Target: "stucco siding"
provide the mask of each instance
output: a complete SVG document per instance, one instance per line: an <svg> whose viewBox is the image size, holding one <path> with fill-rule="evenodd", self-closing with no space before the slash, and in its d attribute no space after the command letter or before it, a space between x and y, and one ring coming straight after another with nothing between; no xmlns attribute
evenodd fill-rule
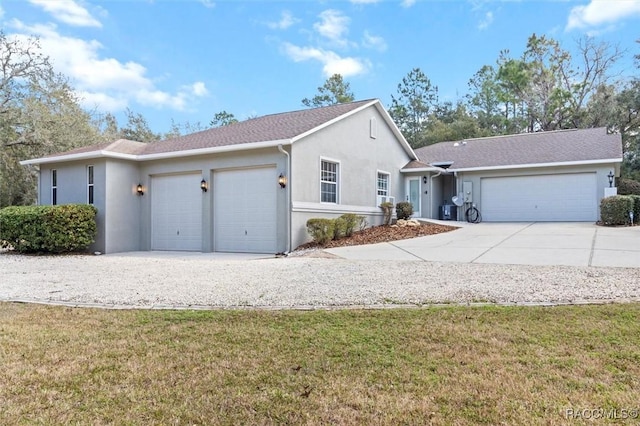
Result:
<svg viewBox="0 0 640 426"><path fill-rule="evenodd" d="M396 197L396 201L400 201L404 191L404 178L398 171L411 159L376 108L372 106L361 111L296 142L292 146L292 170L291 174L292 194L292 244L293 248L309 240L306 230L306 219L313 217L336 217L344 213L356 213L366 216L370 225L381 224L382 214L377 205L377 171L389 173L389 195ZM322 160L338 163L338 203L321 203L320 192L320 169ZM371 119L375 120L375 138L371 138Z"/></svg>
<svg viewBox="0 0 640 426"><path fill-rule="evenodd" d="M108 160L105 167L107 180L105 185L106 199L109 200L105 214L105 253L111 253L140 250L140 232L141 226L140 211L144 196L137 195L136 188L139 181L139 173L137 163L119 160Z"/></svg>

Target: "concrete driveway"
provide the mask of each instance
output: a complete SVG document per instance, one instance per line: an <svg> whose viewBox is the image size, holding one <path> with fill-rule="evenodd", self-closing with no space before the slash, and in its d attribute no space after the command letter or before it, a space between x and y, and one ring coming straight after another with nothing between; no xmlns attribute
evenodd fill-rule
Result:
<svg viewBox="0 0 640 426"><path fill-rule="evenodd" d="M360 260L416 260L450 262L506 264L588 266L631 267L640 268L640 226L612 228L598 226L592 223L535 223L497 223L465 224L460 229L446 233L393 242L368 245L334 248L325 251L345 259Z"/></svg>

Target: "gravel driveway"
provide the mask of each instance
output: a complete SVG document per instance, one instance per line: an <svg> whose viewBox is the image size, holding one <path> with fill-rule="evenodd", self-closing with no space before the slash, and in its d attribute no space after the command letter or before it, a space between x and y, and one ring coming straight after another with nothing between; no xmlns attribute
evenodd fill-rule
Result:
<svg viewBox="0 0 640 426"><path fill-rule="evenodd" d="M274 308L295 307L302 308L346 306L376 307L387 305L484 302L497 303L573 303L614 301L640 301L640 268L611 268L448 263L413 261L354 261L339 259L296 257L253 260L223 260L202 256L187 257L151 256L28 256L0 253L0 300L28 301L149 308L178 307L265 307Z"/></svg>

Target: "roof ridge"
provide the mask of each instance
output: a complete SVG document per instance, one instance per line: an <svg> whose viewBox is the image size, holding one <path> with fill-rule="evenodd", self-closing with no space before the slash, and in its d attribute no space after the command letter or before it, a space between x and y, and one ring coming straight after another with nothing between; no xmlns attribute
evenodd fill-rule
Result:
<svg viewBox="0 0 640 426"><path fill-rule="evenodd" d="M593 131L602 129L606 129L606 126L599 126L601 127L583 128L561 129L555 130L532 132L527 132L512 134L500 135L488 136L473 138L467 138L455 140L451 140L438 142L433 144L418 148L419 149L424 148L430 146L441 144L461 142L480 141L489 139L494 140L494 139L513 138L523 138L533 136L547 135L555 133L566 133L580 131Z"/></svg>
<svg viewBox="0 0 640 426"><path fill-rule="evenodd" d="M287 111L267 114L249 119L235 123L233 124L238 124L244 122L263 118L276 116L281 115L285 115L292 114L300 112L306 112L315 110L332 108L346 105L372 102L378 100L376 97L371 99L367 99L361 100L334 104L308 108L302 108L294 110Z"/></svg>

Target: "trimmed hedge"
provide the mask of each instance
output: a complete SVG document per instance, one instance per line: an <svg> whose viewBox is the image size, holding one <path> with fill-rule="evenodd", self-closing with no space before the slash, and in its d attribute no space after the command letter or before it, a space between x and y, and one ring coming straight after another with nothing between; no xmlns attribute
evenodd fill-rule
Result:
<svg viewBox="0 0 640 426"><path fill-rule="evenodd" d="M629 223L629 212L634 210L634 199L630 196L618 195L614 196L603 198L600 205L601 213L601 222L605 225L625 225Z"/></svg>
<svg viewBox="0 0 640 426"><path fill-rule="evenodd" d="M95 240L97 229L95 218L97 210L94 206L85 204L66 204L68 205L45 206L11 206L0 210L0 247L10 247L21 253L60 253L86 250Z"/></svg>
<svg viewBox="0 0 640 426"><path fill-rule="evenodd" d="M353 214L355 213L347 213L339 217L345 221L345 229L344 236L349 237L352 235L355 230L362 230L366 227L367 223L364 216Z"/></svg>
<svg viewBox="0 0 640 426"><path fill-rule="evenodd" d="M411 203L409 202L403 201L405 202L398 202L396 205L396 213L397 219L402 220L406 220L410 218L413 214L413 208Z"/></svg>
<svg viewBox="0 0 640 426"><path fill-rule="evenodd" d="M348 213L334 219L318 218L311 218L306 222L307 231L315 242L321 245L325 245L332 240L351 236L356 229L361 230L365 228L367 224L364 216L357 215L352 213Z"/></svg>
<svg viewBox="0 0 640 426"><path fill-rule="evenodd" d="M640 182L634 180L628 179L624 179L620 178L617 183L618 189L618 195L640 195Z"/></svg>
<svg viewBox="0 0 640 426"><path fill-rule="evenodd" d="M319 244L324 245L333 239L335 234L335 224L334 220L330 219L320 218L313 218L308 220L306 224L307 228L307 231L315 242Z"/></svg>

